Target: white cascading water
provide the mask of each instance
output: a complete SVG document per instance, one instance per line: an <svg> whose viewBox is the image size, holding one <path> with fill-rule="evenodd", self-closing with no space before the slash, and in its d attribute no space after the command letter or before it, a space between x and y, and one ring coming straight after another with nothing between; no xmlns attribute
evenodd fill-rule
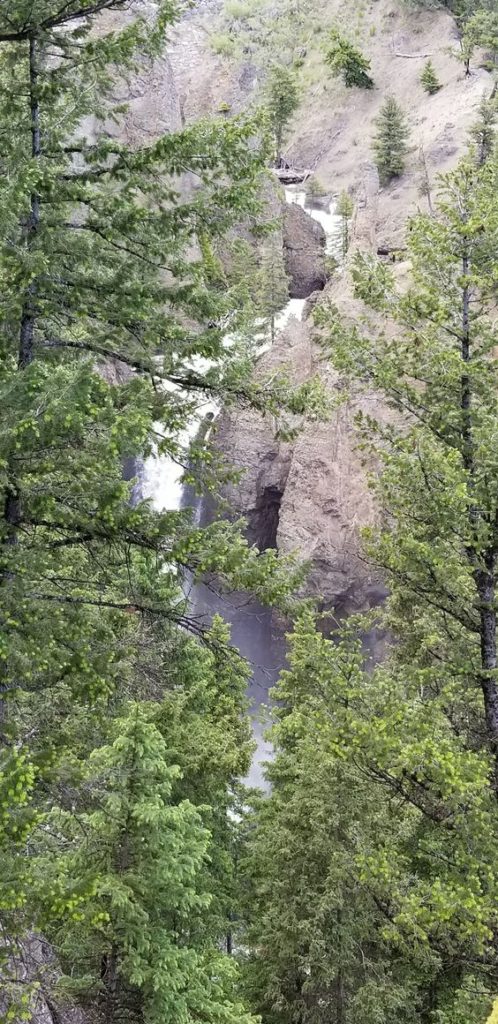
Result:
<svg viewBox="0 0 498 1024"><path fill-rule="evenodd" d="M275 683L285 660L285 643L283 633L274 627L271 610L245 595L217 595L203 587L197 587L188 596L194 607L194 614L207 624L215 612L220 613L231 626L232 641L252 666L252 676L248 690L256 749L247 781L252 786L267 788L263 773L263 765L271 756L271 747L265 739L265 707L268 702L268 692ZM157 511L180 510L185 492L182 483L183 467L166 456L155 454L145 461L141 482L141 491L144 498L149 498ZM326 253L337 256L340 252L341 220L335 212L335 205L332 201L325 209L309 204L305 191L289 188L285 192L287 202L300 204L324 228L326 239ZM182 435L181 442L186 452L208 413L218 415L219 407L207 398L200 401L195 414ZM302 320L306 299L291 298L274 321L276 332L282 331L291 318ZM269 342L261 335L260 353L269 347ZM193 367L201 371L209 366L204 359ZM161 434L161 424L155 427ZM200 504L196 512L200 517Z"/></svg>
<svg viewBox="0 0 498 1024"><path fill-rule="evenodd" d="M322 208L319 200L310 200L307 194L304 190L298 190L286 189L286 201L301 206L315 220L320 223L324 230L326 241L326 246L325 250L327 255L333 255L337 256L340 252L341 234L341 219L335 211L335 203L332 201L328 203L326 209Z"/></svg>
<svg viewBox="0 0 498 1024"><path fill-rule="evenodd" d="M165 455L154 454L146 460L141 481L142 497L150 499L154 507L159 511L180 509L182 502L183 486L181 482L184 470L182 466ZM326 238L326 254L333 254L337 252L340 233L340 219L335 212L335 205L332 201L326 209L312 207L307 201L306 191L289 188L285 190L286 201L300 206L322 225ZM211 400L206 398L201 400L195 414L181 436L181 443L186 451L197 434L204 419L210 413L216 415L220 408ZM301 321L306 300L291 298L275 319L276 332L282 331L292 317ZM193 368L200 371L207 368L207 362L201 360ZM156 424L157 433L161 434L161 424ZM173 389L175 385L168 385Z"/></svg>
<svg viewBox="0 0 498 1024"><path fill-rule="evenodd" d="M141 477L141 491L143 498L150 499L154 508L159 511L181 509L183 489L182 479L184 467L166 455L159 455L157 451L145 461ZM179 440L183 449L187 451L209 413L214 417L219 411L219 406L211 399L205 396L200 398L195 413L185 429L181 432ZM201 373L208 369L209 365L208 360L197 357L192 360L191 369ZM164 381L164 388L173 392L178 386ZM155 423L156 434L162 436L162 423Z"/></svg>

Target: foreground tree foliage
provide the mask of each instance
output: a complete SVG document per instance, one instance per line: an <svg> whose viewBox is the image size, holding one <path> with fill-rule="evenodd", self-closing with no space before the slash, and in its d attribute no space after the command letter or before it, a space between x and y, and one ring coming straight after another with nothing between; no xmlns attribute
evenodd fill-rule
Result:
<svg viewBox="0 0 498 1024"><path fill-rule="evenodd" d="M237 527L218 523L202 531L194 526L187 511L154 513L148 503L134 503L122 473L123 461L147 456L155 445L185 466L184 429L195 410L212 394L277 407L285 384L248 386L248 360L237 344L237 316L230 318L231 345L224 345L223 328L235 303L205 255L239 218L255 214L264 157L252 144L254 125L235 121L197 125L130 149L117 140L123 109L112 105L116 83L160 57L166 29L175 15L169 2L159 4L154 22L121 0L16 0L0 13L1 132L0 259L1 409L1 747L0 1012L5 1020L28 1020L38 1000L56 1016L69 996L87 1009L92 1021L245 1020L235 992L233 967L220 952L232 909L230 808L235 798L235 779L247 770L250 746L244 715L245 670L220 623L209 631L189 615L181 586L182 572L215 573L222 584L253 587L262 600L274 601L292 586L293 568L248 548ZM204 483L213 477L211 452L193 448L189 466ZM42 936L49 944L51 961L32 955ZM292 412L304 408L305 392L291 396Z"/></svg>
<svg viewBox="0 0 498 1024"><path fill-rule="evenodd" d="M381 468L375 487L385 526L366 535L368 554L385 576L391 596L378 620L390 639L386 661L368 670L353 622L333 640L325 638L309 612L301 620L292 638L290 665L277 690L276 760L269 770L274 792L258 809L248 842L247 877L252 889L249 933L254 951L243 969L256 1006L273 1021L352 1021L485 1022L498 987L498 868L498 684L496 659L498 555L498 391L495 324L498 164L491 158L483 164L473 153L443 184L436 217L416 217L408 234L412 284L400 295L387 268L366 257L356 260L355 277L362 298L374 307L360 326L346 322L335 308L317 313L326 349L353 397L365 389L383 395L387 413L383 421L357 416L366 458ZM394 321L395 331L384 329L386 319ZM369 630L372 618L357 627Z"/></svg>

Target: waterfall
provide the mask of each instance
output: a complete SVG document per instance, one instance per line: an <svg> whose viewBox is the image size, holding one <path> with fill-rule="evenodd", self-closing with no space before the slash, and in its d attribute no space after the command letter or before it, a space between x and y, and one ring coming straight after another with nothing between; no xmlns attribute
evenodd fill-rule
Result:
<svg viewBox="0 0 498 1024"><path fill-rule="evenodd" d="M320 223L323 228L326 239L326 255L342 256L341 237L341 217L335 212L336 204L334 200L323 202L320 198L309 197L304 190L289 188L285 189L286 201L300 206L315 220Z"/></svg>
<svg viewBox="0 0 498 1024"><path fill-rule="evenodd" d="M150 499L154 507L159 511L180 509L182 505L183 488L181 482L185 468L167 456L158 455L157 451L146 460L141 481L143 497ZM336 255L340 250L340 218L335 212L335 201L331 201L324 207L308 197L305 191L290 187L284 191L287 203L297 203L322 225L326 236L326 253ZM196 436L203 421L208 414L218 415L219 407L207 398L200 402L195 414L179 439L186 451ZM278 332L284 329L292 317L301 321L306 300L291 298L275 319L275 327ZM201 372L209 367L209 361L200 358L192 361L192 368ZM161 424L155 424L158 435L162 434ZM173 391L176 385L164 385ZM264 350L264 343L260 351Z"/></svg>
<svg viewBox="0 0 498 1024"><path fill-rule="evenodd" d="M268 692L275 683L285 660L285 643L283 633L274 623L271 610L245 594L217 594L202 585L196 585L188 595L195 616L208 624L213 614L220 613L231 626L233 643L251 664L252 674L248 695L250 703L256 751L247 782L251 785L265 787L261 764L271 756L271 748L264 739L264 709L268 702ZM182 486L183 466L157 451L146 460L142 474L141 487L143 498L149 498L156 509L161 511L196 505L196 520L209 519L209 513L191 489ZM286 202L299 204L325 229L327 254L338 256L340 252L341 220L335 212L335 201L325 204L308 198L304 191L290 187L285 190ZM180 439L186 451L208 414L218 415L219 409L209 398L201 402ZM275 320L276 332L282 331L291 318L302 320L306 299L290 299ZM270 345L262 335L260 353ZM205 359L202 366L196 365L199 370L207 368ZM161 435L161 424L155 427Z"/></svg>
<svg viewBox="0 0 498 1024"><path fill-rule="evenodd" d="M166 455L159 454L156 446L155 452L146 459L141 476L141 489L142 497L150 500L156 511L179 510L183 504L184 488L182 482L185 467ZM219 412L219 405L208 397L201 397L194 414L178 439L183 449L186 453L209 415L213 419ZM210 367L209 361L201 357L197 357L191 360L190 369L202 373ZM179 386L163 381L163 387L169 391L179 390ZM162 423L155 423L155 431L158 436L164 436Z"/></svg>

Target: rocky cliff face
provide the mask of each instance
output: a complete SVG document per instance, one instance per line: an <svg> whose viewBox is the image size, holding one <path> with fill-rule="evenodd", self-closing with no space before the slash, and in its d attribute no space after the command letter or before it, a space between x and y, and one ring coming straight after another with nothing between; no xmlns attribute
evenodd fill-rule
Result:
<svg viewBox="0 0 498 1024"><path fill-rule="evenodd" d="M315 13L308 44L303 49L303 79L309 82L291 126L286 157L297 166L312 168L322 187L333 195L346 187L354 197L353 245L375 252L380 247L403 247L406 219L419 208L428 209L427 191L437 193L437 175L452 169L464 150L481 96L492 89L491 75L478 68L467 78L457 55L459 45L456 24L446 10L421 11L397 0L369 0L358 14L347 0L327 0ZM247 411L222 416L217 441L233 464L245 471L241 483L228 494L234 513L247 515L250 537L262 546L274 545L283 552L296 551L311 564L307 590L320 597L325 606L347 611L372 605L383 595L382 583L361 558L360 529L378 516L357 450L353 422L355 408L344 406L327 424L307 426L295 444L280 444L274 438L272 424ZM197 32L189 35L185 22L178 29L174 50L183 57L171 59L191 98L184 110L188 118L226 103L234 112L250 103L265 72L256 40L239 59L216 57L208 45L218 5L213 3L194 14ZM387 92L393 92L408 114L412 134L408 169L401 179L381 191L371 149L374 119ZM313 32L334 23L353 33L371 60L375 88L371 91L350 90L329 77L317 48L313 44ZM306 296L323 285L318 232L313 245L301 238L307 218L303 211L291 206L286 212L284 242L292 296ZM278 364L290 365L297 380L319 370L331 391L338 385L313 344L310 320L291 321L257 369L263 373ZM324 289L346 316L360 312L353 298L347 272ZM429 56L435 65L442 89L429 98L420 85L420 71ZM376 416L386 415L375 395L363 403ZM201 53L210 54L203 69Z"/></svg>
<svg viewBox="0 0 498 1024"><path fill-rule="evenodd" d="M310 15L309 44L302 48L303 80L301 103L293 121L286 156L297 165L310 167L325 190L333 194L347 187L356 201L353 228L354 244L374 251L381 246L402 246L407 216L428 203L422 192L437 190L437 174L449 170L461 155L482 94L491 91L491 76L479 68L467 79L457 58L458 38L454 21L444 9L422 12L398 0L369 0L353 13L349 0L327 0ZM378 599L382 585L361 558L359 532L362 525L375 521L377 514L355 446L352 408L344 407L326 424L309 426L292 446L275 442L272 424L245 410L221 416L217 441L235 466L244 470L241 484L228 492L233 511L247 515L250 536L262 546L277 546L281 551L296 551L310 562L309 591L322 597L325 605L348 610L367 606ZM126 139L133 143L221 110L236 113L252 104L266 71L257 42L247 44L238 60L216 55L211 44L223 0L199 0L174 29L167 59L142 65L127 95L131 103L126 125ZM371 152L372 123L387 92L393 92L409 114L413 143L406 175L381 191ZM319 229L298 206L285 210L284 246L293 297L304 297L324 286L323 239ZM320 50L313 42L315 30L325 32L332 22L352 31L371 60L375 87L372 91L349 90L328 75ZM319 369L330 389L337 387L313 343L310 320L291 321L262 361L257 373L285 363L300 380ZM347 315L356 312L346 272L324 290ZM430 55L443 88L433 97L424 93L419 80L423 62ZM375 395L367 403L370 411L383 415Z"/></svg>
<svg viewBox="0 0 498 1024"><path fill-rule="evenodd" d="M170 54L166 53L155 59L144 56L133 74L122 81L117 81L114 90L114 102L126 105L126 111L117 124L111 121L106 126L106 131L111 135L119 135L120 140L131 146L152 142L163 134L179 130L183 123L179 92ZM102 35L133 20L137 11L152 21L155 16L155 0L139 0L126 6L119 12L105 12L99 17L98 30ZM93 125L89 124L85 126L88 136L93 132Z"/></svg>
<svg viewBox="0 0 498 1024"><path fill-rule="evenodd" d="M307 425L294 443L281 443L275 437L272 423L252 411L232 412L221 417L216 441L230 462L245 469L241 482L227 489L227 497L235 515L246 515L249 538L261 547L275 546L283 553L296 553L310 565L305 591L316 597L321 606L341 614L361 610L376 604L385 593L381 578L361 557L360 527L377 522L378 514L368 483L368 472L374 467L364 464L357 450L353 420L357 409L382 418L388 415L374 395L360 401L342 405L327 423ZM292 318L271 349L260 361L257 372L265 376L278 366L287 367L297 383L319 372L327 389L334 393L338 377L325 365L322 351L315 342L310 320L300 322ZM361 314L361 304L345 297L343 280L329 284L326 293L350 317Z"/></svg>
<svg viewBox="0 0 498 1024"><path fill-rule="evenodd" d="M327 192L336 194L346 187L354 194L357 212L356 235L362 246L401 245L407 217L427 202L420 194L426 178L434 191L438 174L450 170L461 155L481 97L493 87L492 75L476 65L468 78L458 57L460 47L457 27L451 15L444 8L421 9L406 0L368 0L355 6L348 0L307 0L309 18L302 47L293 26L297 14L289 8L289 35L295 42L294 56L302 65L300 103L290 126L285 157L299 167L309 167ZM222 0L201 0L179 24L172 37L170 56L183 113L187 121L226 107L234 114L254 103L269 64L275 58L270 30L248 39L237 56L216 55L213 45L220 27L229 39L243 32L245 24L238 12L230 19ZM371 147L375 118L386 94L393 93L406 111L411 127L411 151L407 173L390 187L380 190ZM339 80L331 78L323 59L329 26L336 25L353 38L371 60L374 90L347 89ZM432 58L442 89L430 98L420 85L420 75L426 58ZM260 0L270 22L272 15L272 0ZM226 10L220 23L220 11Z"/></svg>
<svg viewBox="0 0 498 1024"><path fill-rule="evenodd" d="M303 208L294 203L285 205L283 220L283 245L285 265L290 281L289 293L291 298L306 298L314 292L324 288L327 278L325 264L325 233L321 225L310 217Z"/></svg>

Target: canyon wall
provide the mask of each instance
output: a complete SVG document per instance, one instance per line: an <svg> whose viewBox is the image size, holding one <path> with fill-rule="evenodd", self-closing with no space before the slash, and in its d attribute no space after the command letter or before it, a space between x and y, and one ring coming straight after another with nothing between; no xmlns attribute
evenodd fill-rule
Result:
<svg viewBox="0 0 498 1024"><path fill-rule="evenodd" d="M459 44L455 22L445 9L421 11L402 0L367 0L356 25L349 1L327 0L310 15L309 42L302 49L302 96L290 128L285 156L297 165L310 168L324 195L331 197L346 188L355 203L352 248L402 247L407 219L419 208L427 209L427 190L436 195L438 175L452 169L465 148L481 97L492 90L491 75L476 66L468 77L457 55ZM361 526L375 522L377 514L367 483L367 470L357 454L353 419L355 407L343 406L327 423L307 425L295 443L287 444L276 441L272 422L244 409L221 416L217 432L218 444L237 468L244 470L239 486L230 488L227 495L234 515L247 515L250 537L263 546L272 544L282 551L296 551L310 563L309 592L320 596L327 607L354 609L371 605L382 591L382 584L362 558L359 537ZM206 115L230 116L255 104L265 71L259 50L249 42L238 59L216 55L212 43L222 9L221 0L202 0L189 9L172 31L166 59L145 63L129 89L130 108L126 124L126 141L141 141ZM394 93L408 114L411 131L410 152L406 174L381 190L371 151L373 121L388 92ZM293 297L304 297L326 284L320 255L320 228L297 206L285 210L284 240ZM374 90L348 89L332 78L313 40L316 30L333 22L350 34L354 28L371 60ZM314 342L311 322L306 313L302 322L291 320L258 366L258 374L280 365L290 366L295 380L319 372L332 393L338 384ZM313 298L319 303L331 297L345 316L358 313L346 267ZM424 93L419 80L424 61L430 55L442 87L434 97ZM377 398L364 399L370 411L383 415Z"/></svg>
<svg viewBox="0 0 498 1024"><path fill-rule="evenodd" d="M373 251L403 247L407 220L418 209L426 210L438 191L438 176L452 169L466 148L481 98L492 91L492 78L487 71L476 66L468 77L458 56L459 42L455 21L445 9L421 10L400 0L372 0L362 5L360 42L371 60L374 90L346 89L338 80L332 80L311 39L319 18L327 25L334 21L350 36L355 27L351 4L338 0L325 0L310 27L310 45L302 47L303 81L308 73L314 82L302 92L300 105L292 121L285 156L294 166L311 168L323 194L332 197L347 188L355 203L351 246ZM274 545L283 552L295 551L310 564L307 588L324 606L349 611L374 605L384 593L382 582L361 556L360 527L377 522L378 514L367 482L368 468L362 464L357 449L353 420L357 406L343 405L326 424L308 424L293 444L277 442L272 423L248 411L225 414L218 423L218 443L228 458L245 471L238 487L230 487L227 495L234 514L246 514L250 537L262 546ZM216 3L199 6L175 31L171 56L186 119L227 106L234 113L252 103L265 72L249 42L240 60L215 56L210 47ZM410 150L406 174L381 190L371 148L374 120L387 93L393 93L406 111L411 129ZM338 384L313 340L312 322L306 314L302 322L290 321L258 366L259 374L281 365L290 367L296 380L318 372L333 394ZM296 287L294 269L290 295L304 297L324 283L317 279L313 253L304 253L298 239L306 213L292 206L286 211L286 252L293 260L295 247L300 248L302 282ZM331 298L345 316L361 315L361 306L354 300L347 267L312 298L319 303ZM426 95L420 83L420 73L428 56L433 60L442 88L433 96ZM375 395L363 400L364 408L377 417L387 415Z"/></svg>

